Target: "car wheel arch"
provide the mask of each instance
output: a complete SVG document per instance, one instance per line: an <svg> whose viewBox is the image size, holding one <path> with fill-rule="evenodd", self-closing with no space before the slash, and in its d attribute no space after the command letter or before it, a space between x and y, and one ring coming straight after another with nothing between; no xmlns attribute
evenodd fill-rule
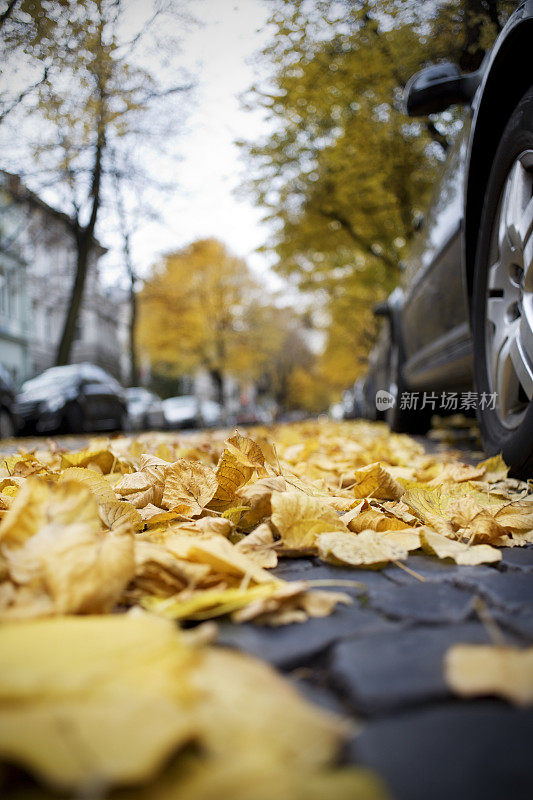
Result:
<svg viewBox="0 0 533 800"><path fill-rule="evenodd" d="M525 17L509 34L502 43L495 56L483 85L481 101L476 113L471 141L465 195L463 258L470 310L471 310L476 247L484 200L492 162L508 120L518 102L533 82L531 71L529 50L533 33L533 17Z"/></svg>

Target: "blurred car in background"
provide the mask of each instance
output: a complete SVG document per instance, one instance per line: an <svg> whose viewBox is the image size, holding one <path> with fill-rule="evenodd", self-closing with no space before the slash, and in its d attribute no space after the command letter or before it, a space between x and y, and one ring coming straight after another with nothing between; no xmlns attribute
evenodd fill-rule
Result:
<svg viewBox="0 0 533 800"><path fill-rule="evenodd" d="M163 401L163 409L167 428L171 430L175 429L194 428L201 426L202 420L200 404L197 398L193 395L183 395L169 398Z"/></svg>
<svg viewBox="0 0 533 800"><path fill-rule="evenodd" d="M463 75L455 64L443 63L424 68L407 83L405 103L408 115L426 117L460 104L465 108L461 128L448 152L426 213L415 224L416 231L403 264L402 285L376 311L386 319L379 341L370 358L368 379L374 396L380 391L381 408L373 413L382 413L392 430L423 433L430 424L432 406L423 405L424 392L430 398L465 392L474 396L485 451L490 455L500 453L515 474L529 476L533 467L533 78L530 49L533 33L533 0L522 3L510 17L478 72ZM418 405L408 400L414 394L420 395Z"/></svg>
<svg viewBox="0 0 533 800"><path fill-rule="evenodd" d="M160 429L166 427L166 421L162 401L158 396L143 387L132 387L125 390L130 429L135 430L148 430Z"/></svg>
<svg viewBox="0 0 533 800"><path fill-rule="evenodd" d="M344 416L344 407L342 402L334 402L329 406L328 413L330 418L336 421L343 420Z"/></svg>
<svg viewBox="0 0 533 800"><path fill-rule="evenodd" d="M200 403L200 412L202 424L208 427L214 427L225 424L224 417L224 410L220 403L210 400L205 400Z"/></svg>
<svg viewBox="0 0 533 800"><path fill-rule="evenodd" d="M344 392L342 402L344 410L344 420L365 418L366 413L364 387L364 379L360 378L355 381L352 387Z"/></svg>
<svg viewBox="0 0 533 800"><path fill-rule="evenodd" d="M128 418L125 394L119 383L100 367L87 363L50 368L37 377L25 382L16 398L15 411L20 421L19 429L21 433L33 433L64 432L79 433L89 431L123 430L127 428Z"/></svg>
<svg viewBox="0 0 533 800"><path fill-rule="evenodd" d="M18 422L15 415L14 403L15 399L15 391L13 381L8 371L0 363L0 439L4 439L14 435L18 426Z"/></svg>

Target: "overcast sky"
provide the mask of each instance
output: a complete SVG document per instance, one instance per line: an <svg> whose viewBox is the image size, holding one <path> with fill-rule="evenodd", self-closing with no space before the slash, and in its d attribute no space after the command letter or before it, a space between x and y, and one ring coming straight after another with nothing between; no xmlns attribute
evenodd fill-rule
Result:
<svg viewBox="0 0 533 800"><path fill-rule="evenodd" d="M235 197L235 191L244 175L244 165L234 140L238 138L255 139L265 128L260 114L243 110L238 98L254 81L253 56L271 37L265 23L269 12L267 0L191 0L189 8L200 24L186 34L183 43L183 64L197 82L184 132L177 143L180 160L174 167L177 183L176 190L161 203L165 225L147 228L136 237L136 256L143 274L159 253L185 244L199 237L215 236L223 240L237 254L246 257L253 268L262 273L268 272L268 257L253 253L265 240L268 230L259 222L263 212L256 208L249 198ZM267 277L269 284L277 284L272 277Z"/></svg>

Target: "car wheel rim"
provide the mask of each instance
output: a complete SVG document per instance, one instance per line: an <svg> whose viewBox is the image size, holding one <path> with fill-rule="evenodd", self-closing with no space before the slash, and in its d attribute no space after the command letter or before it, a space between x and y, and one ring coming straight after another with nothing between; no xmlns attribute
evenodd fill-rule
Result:
<svg viewBox="0 0 533 800"><path fill-rule="evenodd" d="M490 391L496 395L494 409L501 424L509 430L517 429L524 417L533 395L533 149L522 152L512 165L502 192L490 243L486 314L486 354Z"/></svg>

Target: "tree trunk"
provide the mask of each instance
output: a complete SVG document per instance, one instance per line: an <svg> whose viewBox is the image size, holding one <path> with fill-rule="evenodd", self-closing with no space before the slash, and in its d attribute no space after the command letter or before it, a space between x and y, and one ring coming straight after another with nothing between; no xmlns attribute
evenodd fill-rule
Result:
<svg viewBox="0 0 533 800"><path fill-rule="evenodd" d="M76 238L77 252L76 271L62 333L57 352L55 364L59 366L65 365L69 363L80 308L83 298L86 277L88 269L91 243L92 237L88 237L85 230L77 231Z"/></svg>
<svg viewBox="0 0 533 800"><path fill-rule="evenodd" d="M103 154L106 144L106 94L103 75L98 72L96 76L96 99L99 105L97 117L95 123L95 132L96 136L89 197L91 202L89 218L85 226L80 225L79 214L75 220L75 238L77 249L76 271L62 333L57 350L56 365L61 366L69 363L74 337L76 325L83 297L89 261L90 251L94 243L94 235L101 197L102 165ZM99 44L102 45L103 20L101 20L99 30Z"/></svg>
<svg viewBox="0 0 533 800"><path fill-rule="evenodd" d="M113 172L119 225L122 238L122 247L124 262L130 283L129 290L130 313L128 327L129 382L129 386L138 386L140 380L135 337L137 313L137 298L135 290L136 277L131 254L131 238L127 220L126 210L123 198L118 170L115 165Z"/></svg>
<svg viewBox="0 0 533 800"><path fill-rule="evenodd" d="M215 368L210 370L210 375L213 382L215 386L215 398L218 403L222 406L224 405L224 378L222 372L218 369Z"/></svg>
<svg viewBox="0 0 533 800"><path fill-rule="evenodd" d="M135 335L137 312L137 297L135 291L135 280L132 272L130 275L130 302L129 335L128 339L129 351L130 371L129 380L130 386L135 386L139 385L139 371L136 348Z"/></svg>

